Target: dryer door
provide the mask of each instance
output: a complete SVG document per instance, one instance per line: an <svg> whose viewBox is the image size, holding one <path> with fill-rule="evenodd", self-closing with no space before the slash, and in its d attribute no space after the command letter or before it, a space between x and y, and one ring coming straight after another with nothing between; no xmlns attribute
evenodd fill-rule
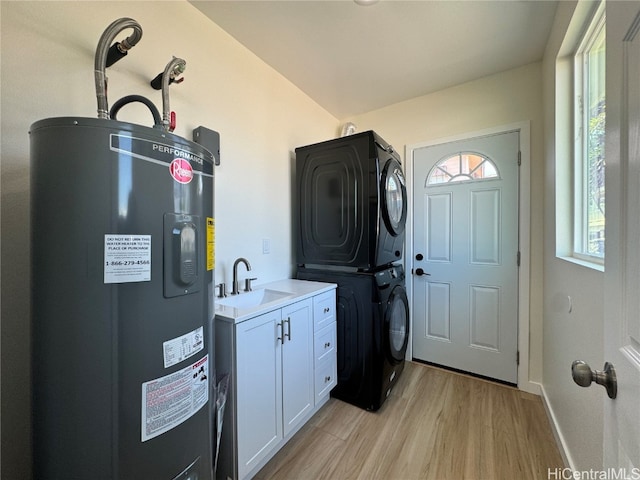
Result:
<svg viewBox="0 0 640 480"><path fill-rule="evenodd" d="M387 161L383 169L381 177L381 185L382 199L381 203L382 211L382 215L386 226L391 235L396 236L404 231L407 214L407 195L405 181L401 166L398 161L392 158Z"/></svg>
<svg viewBox="0 0 640 480"><path fill-rule="evenodd" d="M384 325L386 354L393 365L403 362L407 348L409 335L409 311L407 295L404 286L398 285L393 288L388 300L385 311L385 320Z"/></svg>

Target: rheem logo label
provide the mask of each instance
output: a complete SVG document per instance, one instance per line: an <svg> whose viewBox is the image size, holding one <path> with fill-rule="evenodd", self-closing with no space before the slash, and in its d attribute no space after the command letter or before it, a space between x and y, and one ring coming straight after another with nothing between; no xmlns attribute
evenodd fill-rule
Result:
<svg viewBox="0 0 640 480"><path fill-rule="evenodd" d="M188 161L180 158L175 158L171 163L169 167L170 173L173 178L178 182L184 184L190 183L193 177L193 169Z"/></svg>

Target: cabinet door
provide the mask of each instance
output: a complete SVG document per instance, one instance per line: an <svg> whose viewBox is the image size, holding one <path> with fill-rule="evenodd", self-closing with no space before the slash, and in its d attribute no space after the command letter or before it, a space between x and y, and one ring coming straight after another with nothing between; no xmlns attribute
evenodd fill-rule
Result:
<svg viewBox="0 0 640 480"><path fill-rule="evenodd" d="M283 437L282 424L282 392L281 388L282 356L281 342L278 338L281 333L281 311L277 310L246 321L236 326L236 342L237 348L236 363L238 455L238 478L242 478L262 460Z"/></svg>
<svg viewBox="0 0 640 480"><path fill-rule="evenodd" d="M284 324L284 343L282 347L282 376L284 435L288 435L314 406L313 347L312 300L308 299L283 308L282 317Z"/></svg>

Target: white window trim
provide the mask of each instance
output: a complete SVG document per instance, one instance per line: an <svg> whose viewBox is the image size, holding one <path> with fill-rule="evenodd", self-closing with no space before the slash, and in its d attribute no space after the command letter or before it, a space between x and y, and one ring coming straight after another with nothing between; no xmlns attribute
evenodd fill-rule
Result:
<svg viewBox="0 0 640 480"><path fill-rule="evenodd" d="M575 253L574 247L576 206L582 204L576 200L574 161L576 144L573 123L575 107L574 80L574 58L589 26L596 17L596 11L604 5L604 1L597 3L579 2L556 59L555 100L555 155L556 159L555 176L555 239L556 258L598 271L604 271L604 259L599 257L585 256Z"/></svg>
<svg viewBox="0 0 640 480"><path fill-rule="evenodd" d="M584 253L587 230L588 214L585 207L588 170L585 167L584 160L587 139L586 134L587 127L584 109L585 73L586 66L583 54L592 48L601 30L605 25L605 2L601 2L590 21L575 54L574 61L574 91L578 93L578 99L574 106L574 131L576 135L574 149L574 208L573 249L572 256L581 263L592 263L598 265L604 265L604 257Z"/></svg>

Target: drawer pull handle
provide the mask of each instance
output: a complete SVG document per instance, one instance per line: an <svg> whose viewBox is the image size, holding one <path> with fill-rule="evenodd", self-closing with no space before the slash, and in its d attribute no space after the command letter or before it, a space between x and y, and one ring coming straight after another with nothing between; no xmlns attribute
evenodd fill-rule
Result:
<svg viewBox="0 0 640 480"><path fill-rule="evenodd" d="M331 377L330 376L326 376L325 379L325 383L329 383L331 381Z"/></svg>
<svg viewBox="0 0 640 480"><path fill-rule="evenodd" d="M324 346L325 348L329 348L331 345L331 343L330 342L326 342Z"/></svg>
<svg viewBox="0 0 640 480"><path fill-rule="evenodd" d="M288 340L291 341L291 321L290 317L283 321L287 323L287 334L284 334L284 326L283 329L283 337L285 336L288 337ZM284 339L283 338L283 343L284 343Z"/></svg>
<svg viewBox="0 0 640 480"><path fill-rule="evenodd" d="M277 341L280 341L283 345L284 343L284 329L283 322L280 322L276 324L280 329L280 336L277 337Z"/></svg>
<svg viewBox="0 0 640 480"><path fill-rule="evenodd" d="M329 307L325 307L327 308L324 308L324 313L326 313L330 312L330 308Z"/></svg>

